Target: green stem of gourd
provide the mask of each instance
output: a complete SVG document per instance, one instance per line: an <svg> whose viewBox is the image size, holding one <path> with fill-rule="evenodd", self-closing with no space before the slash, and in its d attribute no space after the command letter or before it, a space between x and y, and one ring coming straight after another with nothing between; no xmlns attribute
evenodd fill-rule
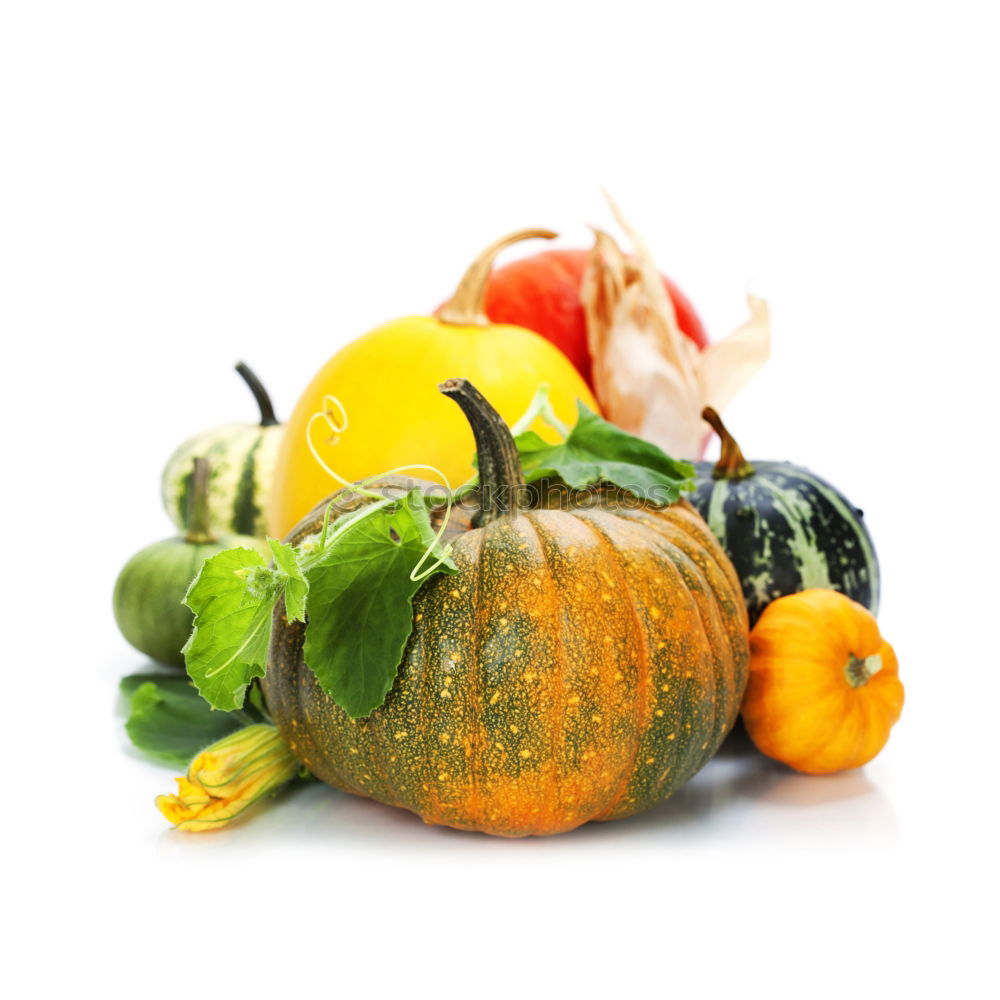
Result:
<svg viewBox="0 0 1000 1000"><path fill-rule="evenodd" d="M719 459L713 470L713 479L742 479L754 474L754 466L745 459L737 443L723 423L718 413L711 407L705 407L702 412L702 419L710 425L719 437L721 448Z"/></svg>
<svg viewBox="0 0 1000 1000"><path fill-rule="evenodd" d="M512 233L493 242L481 252L466 271L451 299L438 311L437 316L441 322L452 325L478 326L485 327L491 323L484 312L485 292L495 257L501 250L514 243L533 238L554 239L558 234L550 230L540 229L526 229Z"/></svg>
<svg viewBox="0 0 1000 1000"><path fill-rule="evenodd" d="M882 660L880 655L876 654L863 659L852 655L844 669L848 682L852 688L857 688L866 684L870 678L880 671L882 667Z"/></svg>
<svg viewBox="0 0 1000 1000"><path fill-rule="evenodd" d="M184 539L190 544L207 544L217 541L211 530L209 498L210 464L205 457L196 457L193 464L192 483L189 495L188 529Z"/></svg>
<svg viewBox="0 0 1000 1000"><path fill-rule="evenodd" d="M280 424L275 414L270 396L257 376L243 361L236 364L235 369L243 379L252 393L258 405L260 412L260 426L265 428Z"/></svg>
<svg viewBox="0 0 1000 1000"><path fill-rule="evenodd" d="M500 517L514 515L524 498L525 486L518 450L509 429L497 411L467 379L448 379L439 386L439 390L458 404L472 428L476 445L479 473L481 510L476 522L478 526L483 526Z"/></svg>

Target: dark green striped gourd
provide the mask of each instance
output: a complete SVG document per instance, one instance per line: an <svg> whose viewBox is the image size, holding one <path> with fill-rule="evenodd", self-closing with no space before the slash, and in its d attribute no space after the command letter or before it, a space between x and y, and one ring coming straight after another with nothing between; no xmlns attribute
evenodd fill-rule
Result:
<svg viewBox="0 0 1000 1000"><path fill-rule="evenodd" d="M715 411L707 407L702 416L720 436L721 452L718 463L696 462L696 489L690 499L722 545L737 570L745 596L751 627L771 600L810 588L836 589L877 614L880 592L879 565L872 540L860 511L830 483L799 466L784 462L747 461Z"/></svg>
<svg viewBox="0 0 1000 1000"><path fill-rule="evenodd" d="M168 460L162 476L162 497L166 511L180 530L187 530L193 458L204 457L209 461L212 470L209 491L212 531L266 537L265 514L274 471L278 447L284 428L276 419L270 397L255 374L242 361L235 368L246 382L258 403L261 418L258 424L232 423L208 430L194 436L182 444Z"/></svg>
<svg viewBox="0 0 1000 1000"><path fill-rule="evenodd" d="M215 535L209 528L207 497L211 471L206 460L200 458L192 461L189 527L185 535L160 541L140 551L125 564L116 581L113 597L114 614L121 633L131 645L156 661L184 668L184 660L181 650L192 630L193 614L182 602L189 586L206 559L224 549L236 546L255 548L270 559L269 547L257 538L231 534Z"/></svg>

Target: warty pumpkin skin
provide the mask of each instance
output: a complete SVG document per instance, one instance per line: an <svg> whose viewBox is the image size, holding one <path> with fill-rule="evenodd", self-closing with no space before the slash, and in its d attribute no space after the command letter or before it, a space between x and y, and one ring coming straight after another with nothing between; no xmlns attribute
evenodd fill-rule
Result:
<svg viewBox="0 0 1000 1000"><path fill-rule="evenodd" d="M415 625L396 681L383 706L366 719L352 719L325 694L302 658L304 626L288 623L278 605L264 689L270 713L294 751L314 775L343 790L409 809L431 823L513 837L563 832L588 821L627 817L668 797L710 759L735 720L746 681L748 650L746 613L735 572L701 518L683 501L665 509L647 505L617 491L603 490L590 505L557 509L566 493L543 490L535 493L536 508L500 514L488 507L481 527L459 531L452 544L459 575L434 577L419 591L414 604ZM484 484L491 474L482 425L473 420ZM321 506L291 536L292 543L320 529Z"/></svg>
<svg viewBox="0 0 1000 1000"><path fill-rule="evenodd" d="M876 619L868 610L837 591L817 588L780 598L767 606L751 633L750 678L741 713L751 739L763 753L807 774L824 774L862 766L881 752L902 709L905 693L898 676L898 662L893 648L881 637Z"/></svg>

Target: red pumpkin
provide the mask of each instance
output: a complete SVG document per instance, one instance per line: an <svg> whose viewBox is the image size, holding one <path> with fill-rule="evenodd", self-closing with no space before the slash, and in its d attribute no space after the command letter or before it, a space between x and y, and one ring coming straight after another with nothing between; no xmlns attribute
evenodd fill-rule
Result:
<svg viewBox="0 0 1000 1000"><path fill-rule="evenodd" d="M493 271L486 288L484 304L486 314L492 322L518 325L536 331L563 351L593 389L593 382L584 311L580 301L579 289L590 251L585 249L561 249L544 251L505 265ZM679 328L700 348L707 346L708 340L704 327L687 298L668 278L663 277L664 285L675 307Z"/></svg>

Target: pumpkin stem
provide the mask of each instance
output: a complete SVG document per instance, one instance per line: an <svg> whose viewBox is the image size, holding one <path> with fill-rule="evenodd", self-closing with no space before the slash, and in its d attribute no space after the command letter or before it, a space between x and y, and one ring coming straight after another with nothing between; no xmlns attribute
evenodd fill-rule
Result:
<svg viewBox="0 0 1000 1000"><path fill-rule="evenodd" d="M744 457L737 443L723 423L718 413L711 407L705 407L702 412L702 419L710 425L720 438L721 450L719 459L713 470L713 479L742 479L754 474L754 467Z"/></svg>
<svg viewBox="0 0 1000 1000"><path fill-rule="evenodd" d="M190 544L206 544L217 541L210 527L209 491L210 465L205 457L196 457L194 461L191 476L191 485L188 498L188 529L184 539Z"/></svg>
<svg viewBox="0 0 1000 1000"><path fill-rule="evenodd" d="M480 483L480 513L476 521L477 526L484 526L499 517L515 513L523 496L525 484L518 451L511 432L497 411L467 379L458 378L445 381L438 386L439 390L458 404L467 418L475 437Z"/></svg>
<svg viewBox="0 0 1000 1000"><path fill-rule="evenodd" d="M259 407L260 413L260 427L266 427L275 426L279 424L275 414L270 396L257 376L243 361L236 364L235 369L243 379L252 393Z"/></svg>
<svg viewBox="0 0 1000 1000"><path fill-rule="evenodd" d="M533 238L553 239L559 234L545 229L525 229L514 232L495 241L483 250L466 271L451 299L438 311L437 318L445 324L488 327L490 323L484 312L484 302L486 287L495 257L501 250L514 243Z"/></svg>
<svg viewBox="0 0 1000 1000"><path fill-rule="evenodd" d="M848 682L852 688L857 688L866 684L870 678L880 671L882 667L882 660L880 655L876 654L861 660L852 654L845 668L845 672Z"/></svg>

